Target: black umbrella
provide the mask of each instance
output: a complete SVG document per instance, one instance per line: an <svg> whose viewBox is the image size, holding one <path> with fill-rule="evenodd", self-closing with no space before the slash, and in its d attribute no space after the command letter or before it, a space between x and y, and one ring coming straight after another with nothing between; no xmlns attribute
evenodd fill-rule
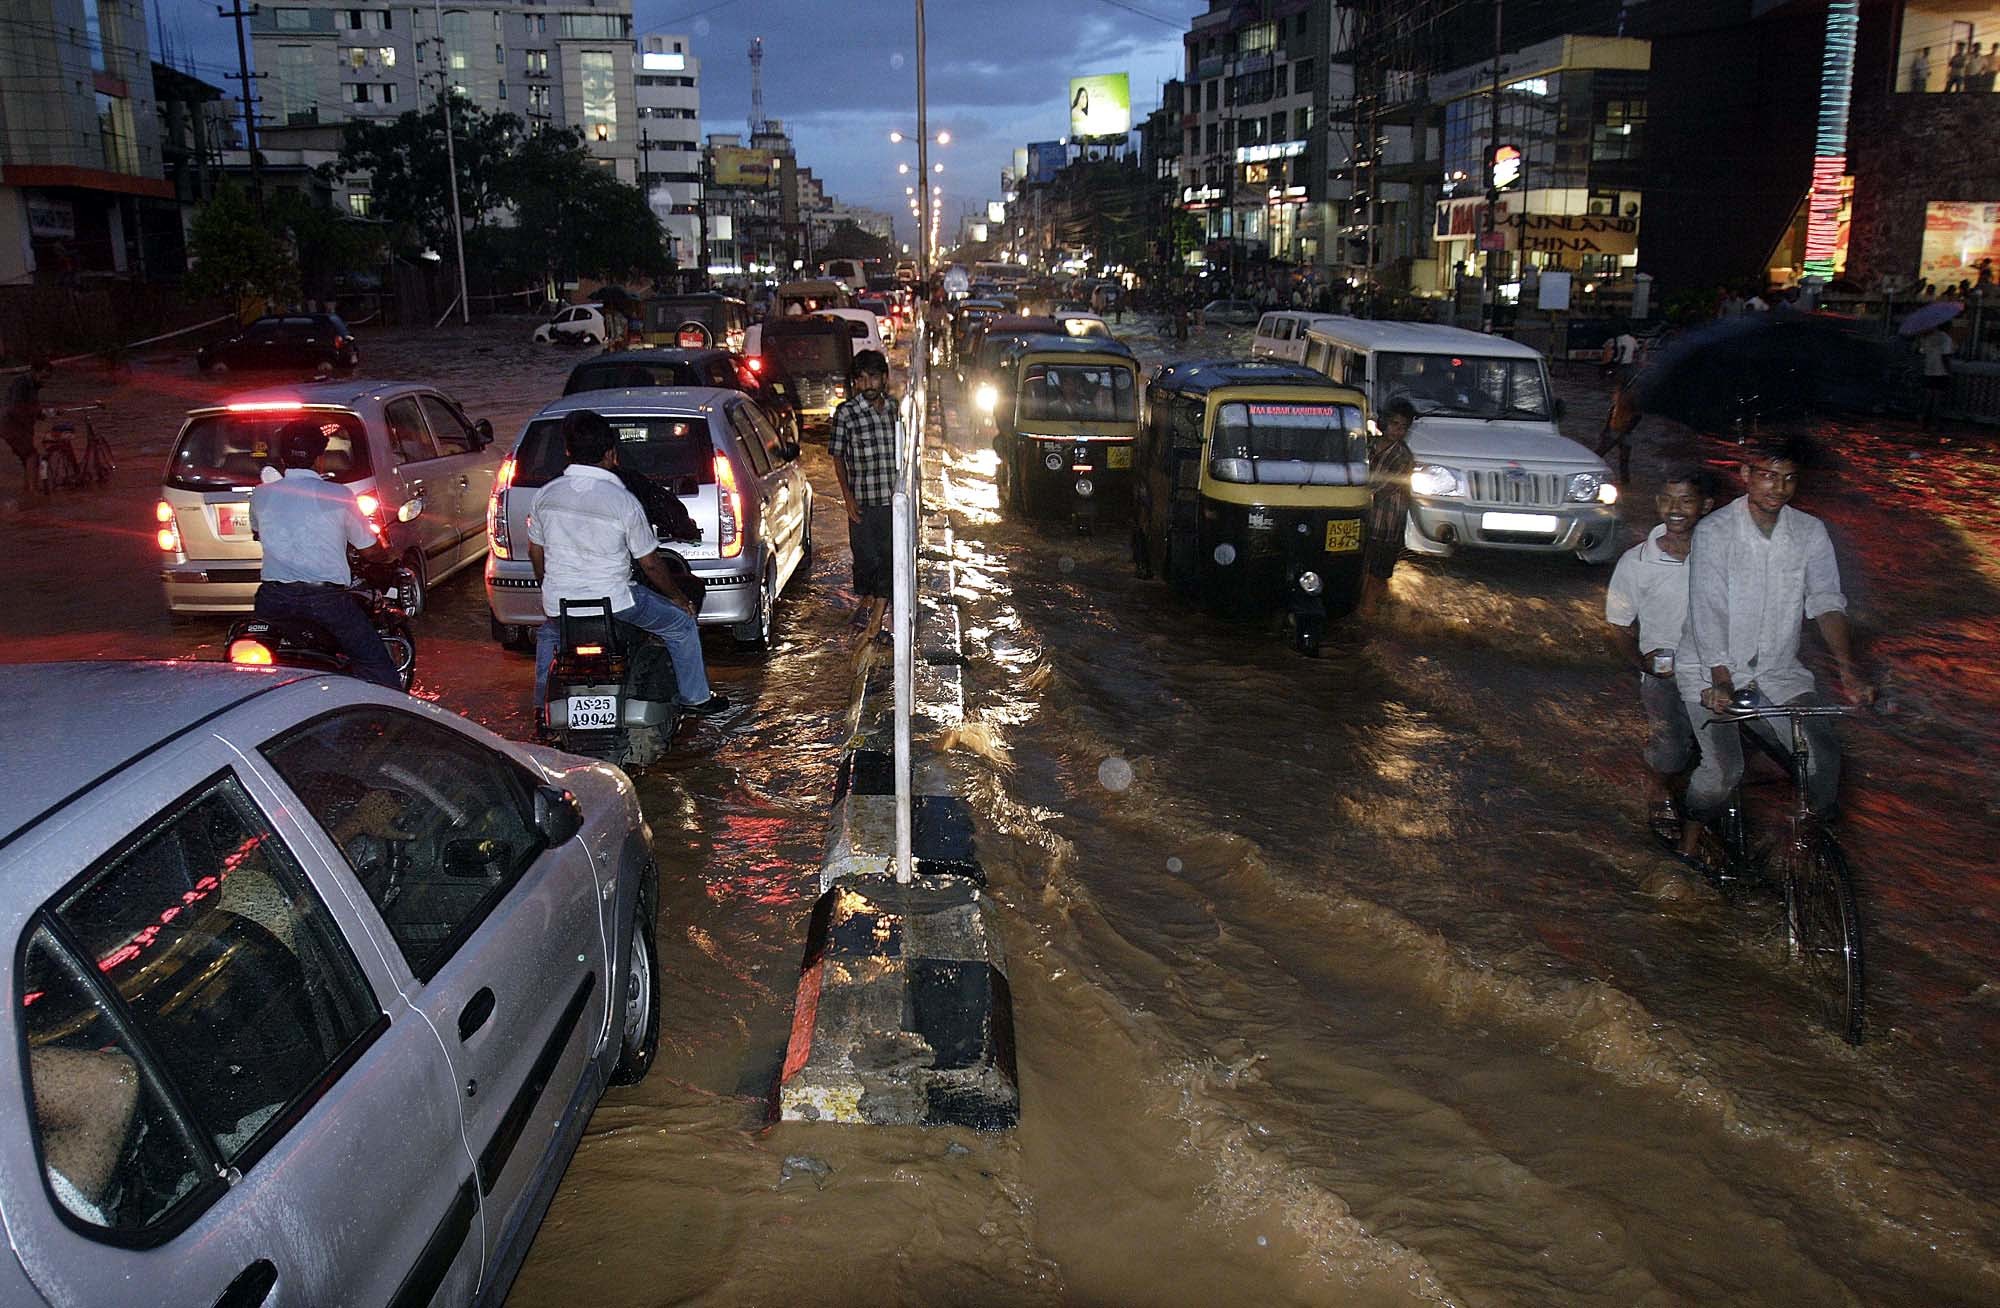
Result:
<svg viewBox="0 0 2000 1308"><path fill-rule="evenodd" d="M1881 341L1859 335L1848 318L1783 309L1745 314L1695 328L1674 337L1636 379L1638 402L1645 412L1670 417L1701 430L1718 430L1745 420L1769 420L1829 411L1881 412L1893 403L1896 358Z"/></svg>

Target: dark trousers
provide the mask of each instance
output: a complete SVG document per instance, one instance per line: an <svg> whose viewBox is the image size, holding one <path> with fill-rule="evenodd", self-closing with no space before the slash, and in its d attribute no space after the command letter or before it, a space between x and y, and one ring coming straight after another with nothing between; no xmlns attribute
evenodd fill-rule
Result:
<svg viewBox="0 0 2000 1308"><path fill-rule="evenodd" d="M332 634L342 652L351 660L353 671L363 678L392 689L402 689L400 678L383 642L369 620L360 602L343 587L308 583L265 583L258 588L254 603L256 614L271 620L302 620L316 623Z"/></svg>
<svg viewBox="0 0 2000 1308"><path fill-rule="evenodd" d="M891 598L893 586L893 515L891 505L862 505L860 509L860 522L849 521L849 531L855 591L863 598Z"/></svg>

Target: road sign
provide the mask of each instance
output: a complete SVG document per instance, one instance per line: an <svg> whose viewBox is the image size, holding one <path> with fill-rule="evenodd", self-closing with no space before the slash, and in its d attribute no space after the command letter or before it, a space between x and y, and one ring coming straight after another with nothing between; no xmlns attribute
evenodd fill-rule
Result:
<svg viewBox="0 0 2000 1308"><path fill-rule="evenodd" d="M1478 237L1478 246L1481 250L1491 252L1504 251L1507 247L1506 232L1499 230L1481 232Z"/></svg>

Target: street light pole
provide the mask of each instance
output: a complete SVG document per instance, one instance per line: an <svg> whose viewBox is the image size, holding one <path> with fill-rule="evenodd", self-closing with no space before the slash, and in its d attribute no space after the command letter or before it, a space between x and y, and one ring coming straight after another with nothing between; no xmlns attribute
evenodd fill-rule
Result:
<svg viewBox="0 0 2000 1308"><path fill-rule="evenodd" d="M925 0L915 0L916 126L919 182L917 189L919 202L919 265L921 282L928 289L934 255L934 250L930 235L932 203L928 189L930 174L928 159L927 92Z"/></svg>
<svg viewBox="0 0 2000 1308"><path fill-rule="evenodd" d="M1487 178L1488 182L1485 230L1488 234L1498 233L1497 211L1500 194L1497 163L1500 146L1500 115L1503 0L1493 0L1493 58L1489 105L1489 146L1487 154ZM1484 330L1492 332L1498 324L1498 248L1484 250L1482 299L1484 307ZM1489 234L1488 239L1497 245L1498 241Z"/></svg>
<svg viewBox="0 0 2000 1308"><path fill-rule="evenodd" d="M450 104L452 89L449 64L450 52L444 37L442 21L443 15L441 0L433 0L440 58L439 63L441 94L440 103L443 111L452 207L453 230L459 285L459 302L462 324L469 325L469 294L465 264L459 182L456 171L454 142Z"/></svg>

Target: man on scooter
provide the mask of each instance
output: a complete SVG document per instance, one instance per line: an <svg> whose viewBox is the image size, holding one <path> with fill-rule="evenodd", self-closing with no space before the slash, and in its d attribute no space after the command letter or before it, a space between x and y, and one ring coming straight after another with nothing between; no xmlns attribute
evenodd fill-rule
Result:
<svg viewBox="0 0 2000 1308"><path fill-rule="evenodd" d="M347 552L350 546L367 554L388 555L348 487L323 480L316 468L329 439L316 421L299 418L281 427L276 438L283 475L252 490L249 502L252 531L262 543L262 580L253 603L257 614L265 619L310 621L331 633L359 676L392 689L403 688L392 658L360 602L348 591L353 583Z"/></svg>
<svg viewBox="0 0 2000 1308"><path fill-rule="evenodd" d="M532 503L528 524L529 550L547 619L537 630L534 708L539 721L544 713L548 680L559 637L557 621L563 600L608 600L617 619L659 637L672 655L682 711L701 718L718 714L731 706L727 697L712 693L706 677L696 614L660 556L658 538L641 504L617 477L618 435L605 418L592 411L575 411L564 417L563 434L569 462L562 476L540 489ZM633 586L631 572L635 560L652 588Z"/></svg>

